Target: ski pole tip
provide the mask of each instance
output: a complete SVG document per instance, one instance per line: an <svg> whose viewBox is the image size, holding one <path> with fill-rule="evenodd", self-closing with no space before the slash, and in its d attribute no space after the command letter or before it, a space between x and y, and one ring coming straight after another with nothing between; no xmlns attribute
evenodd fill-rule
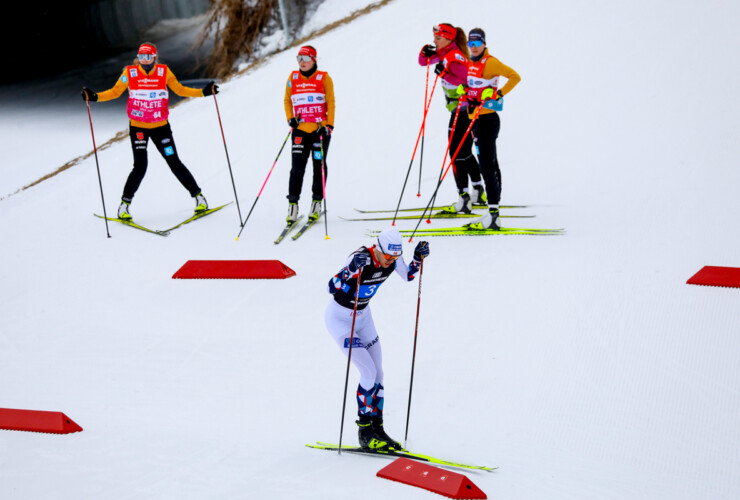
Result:
<svg viewBox="0 0 740 500"><path fill-rule="evenodd" d="M330 238L327 234L325 237L325 240L329 240Z"/></svg>

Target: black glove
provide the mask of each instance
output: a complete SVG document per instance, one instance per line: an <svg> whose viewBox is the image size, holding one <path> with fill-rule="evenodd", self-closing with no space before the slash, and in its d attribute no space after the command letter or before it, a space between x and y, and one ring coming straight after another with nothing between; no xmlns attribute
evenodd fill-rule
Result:
<svg viewBox="0 0 740 500"><path fill-rule="evenodd" d="M497 95L496 99L499 99L503 97L502 91L500 90L501 89L497 90L496 97Z"/></svg>
<svg viewBox="0 0 740 500"><path fill-rule="evenodd" d="M364 253L356 253L353 258L348 267L351 273L353 273L357 271L361 268L365 266L370 264L372 260L368 254Z"/></svg>
<svg viewBox="0 0 740 500"><path fill-rule="evenodd" d="M437 63L434 70L435 74L440 75L438 76L443 76L446 71L442 62L438 62L440 63Z"/></svg>
<svg viewBox="0 0 740 500"><path fill-rule="evenodd" d="M299 125L300 121L299 118L295 117L294 117L288 120L288 122L289 126L294 129L296 129Z"/></svg>
<svg viewBox="0 0 740 500"><path fill-rule="evenodd" d="M427 44L422 48L421 52L424 57L430 58L435 55L436 55L436 49L434 45Z"/></svg>
<svg viewBox="0 0 740 500"><path fill-rule="evenodd" d="M420 261L425 258L428 257L430 252L429 247L429 243L426 241L420 241L417 245L414 251L414 258Z"/></svg>
<svg viewBox="0 0 740 500"><path fill-rule="evenodd" d="M473 109L474 111L476 107L482 103L475 98L468 97L467 100L468 109L472 111Z"/></svg>
<svg viewBox="0 0 740 500"><path fill-rule="evenodd" d="M204 96L207 96L214 95L219 93L219 88L215 81L210 81L202 90Z"/></svg>
<svg viewBox="0 0 740 500"><path fill-rule="evenodd" d="M321 126L317 131L318 135L321 137L327 137L331 135L333 131L334 127L331 125Z"/></svg>
<svg viewBox="0 0 740 500"><path fill-rule="evenodd" d="M90 89L84 86L81 93L83 100L90 101L98 101L98 95Z"/></svg>

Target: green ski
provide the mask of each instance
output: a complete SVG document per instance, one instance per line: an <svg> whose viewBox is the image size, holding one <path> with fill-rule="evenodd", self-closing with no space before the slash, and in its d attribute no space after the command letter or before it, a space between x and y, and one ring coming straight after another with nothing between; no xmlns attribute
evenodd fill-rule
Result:
<svg viewBox="0 0 740 500"><path fill-rule="evenodd" d="M435 206L428 208L424 207L410 208L405 208L397 210L400 212L408 212L430 210L440 210L449 209L451 205L445 205L443 206ZM361 210L355 208L354 210L360 213L394 213L397 211L395 209L389 210ZM500 205L499 208L502 209L508 209L529 208L531 205ZM477 209L486 209L489 207L486 205L480 205L476 204L471 207Z"/></svg>
<svg viewBox="0 0 740 500"><path fill-rule="evenodd" d="M296 234L292 236L292 240L297 240L301 236L321 219L321 216L325 215L326 211L322 211L318 219L310 219L300 228Z"/></svg>
<svg viewBox="0 0 740 500"><path fill-rule="evenodd" d="M423 229L413 230L400 230L399 232L403 235L434 236L469 236L492 235L550 235L565 234L565 229L520 228L512 228L502 227L498 230L477 228L471 225L467 226ZM368 233L371 236L377 236L381 231L375 230Z"/></svg>
<svg viewBox="0 0 740 500"><path fill-rule="evenodd" d="M287 222L286 225L278 237L274 242L275 244L279 244L290 231L294 228L298 226L298 222L305 216L301 215L293 222Z"/></svg>
<svg viewBox="0 0 740 500"><path fill-rule="evenodd" d="M111 221L115 221L127 226L144 231L150 233L156 234L162 236L168 236L169 231L164 231L154 230L140 225L135 223L131 220L128 220L116 218L106 217L97 214L93 214L97 217Z"/></svg>
<svg viewBox="0 0 740 500"><path fill-rule="evenodd" d="M396 458L401 457L431 463L438 465L450 467L474 470L492 471L497 468L492 467L473 465L460 463L441 459L427 455L418 454L403 450L383 450L355 447L356 446L342 445L341 452L364 454L385 457L392 457ZM339 445L320 442L305 445L310 448L333 451L339 451Z"/></svg>
<svg viewBox="0 0 740 500"><path fill-rule="evenodd" d="M175 229L176 229L188 223L211 214L223 208L232 203L233 202L229 202L229 203L213 208L200 212L196 213L192 216L176 225L164 231L168 233Z"/></svg>
<svg viewBox="0 0 740 500"><path fill-rule="evenodd" d="M454 213L456 214L441 212L430 215L428 215L424 218L437 219L450 219L459 218L463 219L468 218L478 218L482 216L479 214L474 214ZM338 218L348 221L371 221L394 220L394 217L389 216L360 218L346 218L341 216ZM401 215L395 218L395 220L415 220L419 219L420 215ZM534 215L500 215L501 218L534 218Z"/></svg>

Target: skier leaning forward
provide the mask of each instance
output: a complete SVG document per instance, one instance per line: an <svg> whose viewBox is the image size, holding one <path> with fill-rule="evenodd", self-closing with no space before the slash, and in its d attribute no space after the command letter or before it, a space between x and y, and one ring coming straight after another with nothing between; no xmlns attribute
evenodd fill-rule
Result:
<svg viewBox="0 0 740 500"><path fill-rule="evenodd" d="M391 448L399 450L403 447L386 434L383 427L383 409L384 393L381 343L374 324L369 302L379 288L394 271L407 281L412 281L420 268L422 259L429 255L429 244L424 240L417 244L411 264L407 265L402 256L402 242L400 234L394 229L386 229L379 236L377 244L369 248L363 246L351 254L343 267L328 283L328 290L334 297L325 310L325 323L330 334L345 355L349 355L350 337L352 333L352 362L360 372L360 379L357 391L359 443L363 448ZM356 315L352 332L353 311L357 293ZM359 279L359 293L356 292Z"/></svg>
<svg viewBox="0 0 740 500"><path fill-rule="evenodd" d="M183 86L165 64L159 64L156 46L150 43L145 43L140 46L135 62L123 70L116 83L111 89L97 93L84 86L81 94L84 100L104 102L120 97L125 90L129 90L127 112L130 122L130 138L134 159L133 168L128 177L123 190L122 200L118 212L118 219L131 220L129 206L145 175L148 163L147 145L150 138L172 172L195 200L196 205L195 214L207 210L207 202L193 176L179 158L168 119L169 109L169 100L168 87L181 97L203 97L218 93L218 86L211 80L202 90Z"/></svg>

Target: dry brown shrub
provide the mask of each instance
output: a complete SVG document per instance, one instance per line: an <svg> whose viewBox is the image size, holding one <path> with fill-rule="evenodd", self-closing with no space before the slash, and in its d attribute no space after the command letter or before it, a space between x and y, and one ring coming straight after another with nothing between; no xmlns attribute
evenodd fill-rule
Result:
<svg viewBox="0 0 740 500"><path fill-rule="evenodd" d="M210 0L209 17L206 28L202 34L201 43L211 35L214 40L214 49L209 59L208 72L211 77L218 78L224 78L230 75L237 59L241 57L250 58L253 52L255 43L259 35L270 20L277 5L277 0Z"/></svg>

